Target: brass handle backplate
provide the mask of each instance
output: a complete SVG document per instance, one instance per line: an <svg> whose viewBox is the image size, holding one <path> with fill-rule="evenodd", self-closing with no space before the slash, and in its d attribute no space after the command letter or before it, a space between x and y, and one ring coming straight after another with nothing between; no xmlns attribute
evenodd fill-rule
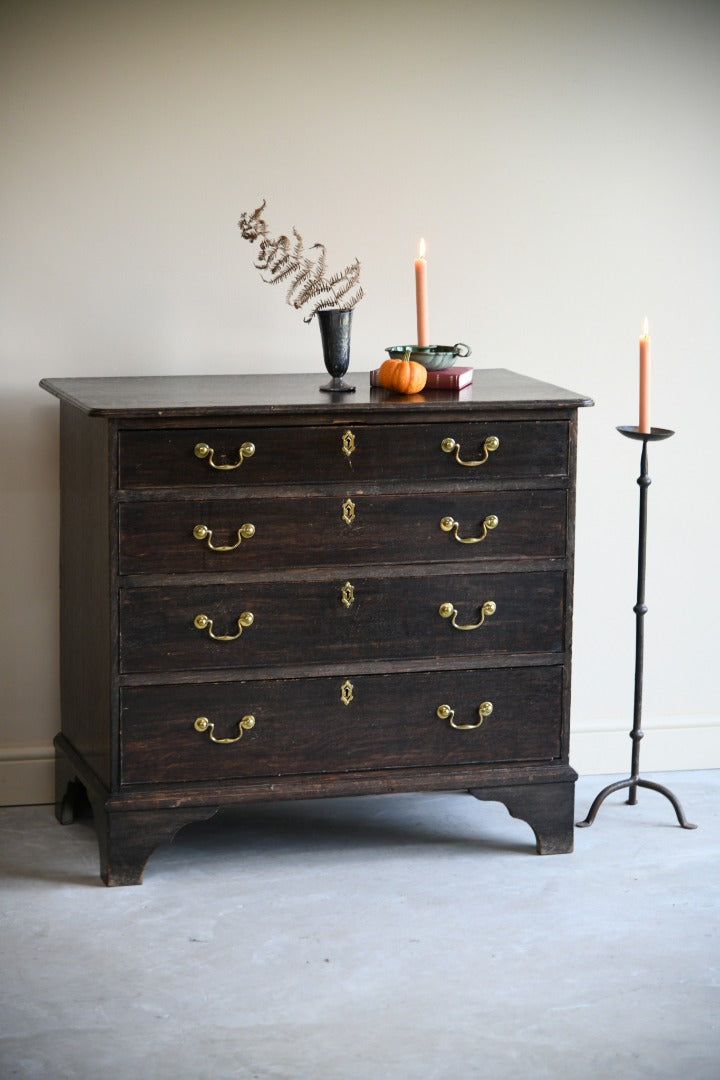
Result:
<svg viewBox="0 0 720 1080"><path fill-rule="evenodd" d="M239 457L237 463L231 464L215 463L214 458L215 450L203 441L195 445L194 449L194 453L196 457L202 460L207 459L209 465L214 469L223 471L236 469L243 463L244 459L252 456L255 452L255 447L253 443L249 442L244 442L238 449L238 453Z"/></svg>
<svg viewBox="0 0 720 1080"><path fill-rule="evenodd" d="M492 435L485 438L483 445L483 456L477 460L464 460L460 458L460 445L453 437L447 437L442 440L441 445L442 452L450 453L454 452L456 461L461 465L471 467L476 467L482 465L487 462L490 453L495 451L499 448L500 442L497 436Z"/></svg>
<svg viewBox="0 0 720 1080"><path fill-rule="evenodd" d="M480 704L477 710L479 718L477 722L469 724L460 724L455 722L455 712L448 704L442 704L437 708L436 713L439 719L449 721L450 726L457 730L473 730L479 728L486 717L490 716L493 711L493 704L489 701L485 701Z"/></svg>
<svg viewBox="0 0 720 1080"><path fill-rule="evenodd" d="M193 537L197 540L201 541L205 540L210 549L217 552L225 552L232 551L239 547L243 539L251 539L255 534L255 526L251 523L246 523L237 529L237 539L235 543L226 545L216 545L212 543L213 531L207 526L203 524L197 524L193 529Z"/></svg>
<svg viewBox="0 0 720 1080"><path fill-rule="evenodd" d="M488 515L484 518L482 535L475 537L469 537L463 538L458 535L459 522L454 519L450 516L443 517L440 522L440 528L445 532L453 532L455 539L459 542L465 544L472 544L479 543L485 540L490 530L494 530L499 525L499 518L495 515Z"/></svg>
<svg viewBox="0 0 720 1080"><path fill-rule="evenodd" d="M242 738L244 731L249 731L254 727L256 722L254 716L247 714L238 723L238 732L237 736L230 738L217 738L214 734L214 723L204 716L196 718L194 725L195 730L199 733L208 732L210 740L217 744L231 744L237 742Z"/></svg>
<svg viewBox="0 0 720 1080"><path fill-rule="evenodd" d="M213 632L213 620L204 614L198 614L194 620L194 627L200 630L207 630L209 635L213 640L220 641L233 641L240 637L244 629L251 626L254 621L254 616L252 612L244 611L237 620L238 632L235 634L224 634L220 635Z"/></svg>
<svg viewBox="0 0 720 1080"><path fill-rule="evenodd" d="M451 619L451 625L456 629L462 631L469 631L474 630L482 626L486 617L492 616L496 610L496 605L494 601L490 600L484 602L481 608L481 617L478 623L461 625L456 622L458 612L451 602L443 603L438 610L438 614L445 619Z"/></svg>

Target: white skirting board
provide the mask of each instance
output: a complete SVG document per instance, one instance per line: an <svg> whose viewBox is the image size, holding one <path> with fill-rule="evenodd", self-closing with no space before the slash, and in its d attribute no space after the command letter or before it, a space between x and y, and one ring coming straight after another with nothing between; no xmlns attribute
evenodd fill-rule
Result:
<svg viewBox="0 0 720 1080"><path fill-rule="evenodd" d="M644 735L640 750L641 774L679 770L720 769L720 717L679 719L675 718L649 720L643 723ZM50 804L54 803L54 751L52 746L44 747L24 747L0 748L0 806ZM631 724L623 726L613 719L608 721L577 722L572 727L570 763L580 775L630 775L632 743L628 735Z"/></svg>
<svg viewBox="0 0 720 1080"><path fill-rule="evenodd" d="M698 718L668 718L649 719L643 722L644 736L640 744L640 774L662 771L712 769L720 768L720 717ZM632 725L632 718L623 726L616 719L586 723L574 722L571 728L570 763L580 775L630 774L632 750L632 741L629 736Z"/></svg>
<svg viewBox="0 0 720 1080"><path fill-rule="evenodd" d="M34 805L54 803L54 747L24 747L0 748L0 806Z"/></svg>

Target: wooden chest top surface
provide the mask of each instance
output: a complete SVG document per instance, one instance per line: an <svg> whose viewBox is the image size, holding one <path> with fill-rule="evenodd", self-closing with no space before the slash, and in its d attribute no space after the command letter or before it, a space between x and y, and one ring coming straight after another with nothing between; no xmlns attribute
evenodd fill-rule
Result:
<svg viewBox="0 0 720 1080"><path fill-rule="evenodd" d="M231 375L50 378L41 380L40 387L88 415L119 418L160 417L177 417L189 415L211 415L240 416L261 410L266 414L290 414L310 411L329 414L356 413L381 410L384 415L415 413L437 406L457 412L520 407L531 409L572 409L593 404L588 397L506 369L476 369L471 385L459 391L429 391L408 397L370 386L368 372L351 373L357 392L346 394L330 394L321 392L322 373L271 375L249 374Z"/></svg>

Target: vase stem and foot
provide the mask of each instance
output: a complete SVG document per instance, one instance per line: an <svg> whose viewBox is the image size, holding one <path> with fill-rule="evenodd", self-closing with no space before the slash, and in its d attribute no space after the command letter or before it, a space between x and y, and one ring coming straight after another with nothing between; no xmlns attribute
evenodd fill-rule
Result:
<svg viewBox="0 0 720 1080"><path fill-rule="evenodd" d="M332 377L330 381L319 388L323 391L344 393L354 392L356 387L345 382L344 377L349 367L352 309L324 309L317 312L317 317L319 322L325 367Z"/></svg>

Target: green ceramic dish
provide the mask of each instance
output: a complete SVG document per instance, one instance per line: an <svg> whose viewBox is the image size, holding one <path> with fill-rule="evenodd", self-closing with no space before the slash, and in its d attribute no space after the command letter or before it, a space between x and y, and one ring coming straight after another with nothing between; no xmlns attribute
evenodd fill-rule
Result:
<svg viewBox="0 0 720 1080"><path fill-rule="evenodd" d="M453 366L457 358L468 358L471 354L471 348L463 343L458 343L453 346L441 345L422 347L415 345L391 346L385 348L391 359L403 359L406 355L408 359L421 363L429 370L439 370Z"/></svg>

